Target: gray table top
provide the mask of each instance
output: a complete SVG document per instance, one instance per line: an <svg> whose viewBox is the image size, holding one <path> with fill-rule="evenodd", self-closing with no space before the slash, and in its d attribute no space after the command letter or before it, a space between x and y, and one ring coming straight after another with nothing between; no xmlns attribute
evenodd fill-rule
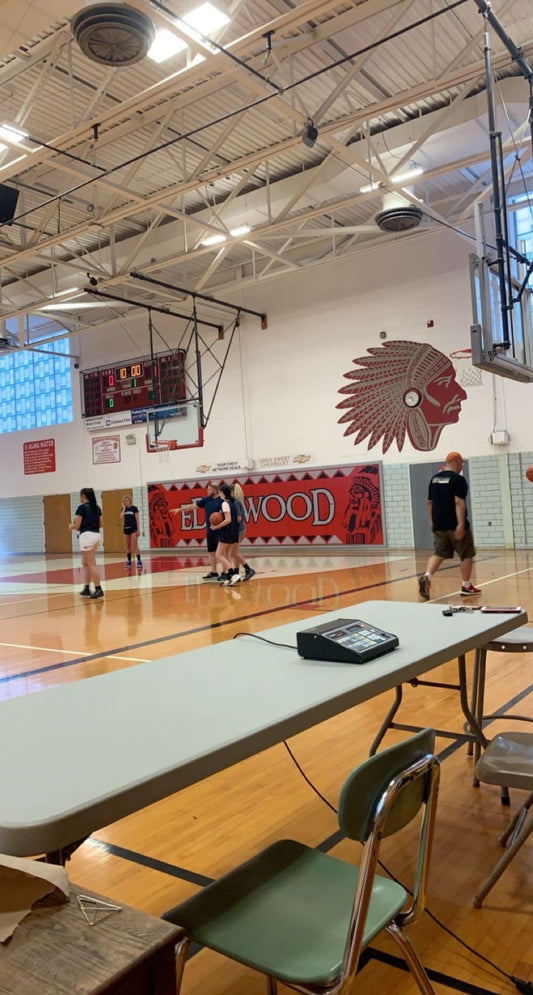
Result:
<svg viewBox="0 0 533 995"><path fill-rule="evenodd" d="M401 646L385 656L361 666L301 659L295 650L272 646L247 636L0 703L0 852L24 856L55 850L180 789L474 648L526 622L528 615L483 615L478 612L443 617L442 606L382 601L357 604L332 613L320 614L259 633L269 639L295 645L297 631L336 618L359 618L398 635Z"/></svg>

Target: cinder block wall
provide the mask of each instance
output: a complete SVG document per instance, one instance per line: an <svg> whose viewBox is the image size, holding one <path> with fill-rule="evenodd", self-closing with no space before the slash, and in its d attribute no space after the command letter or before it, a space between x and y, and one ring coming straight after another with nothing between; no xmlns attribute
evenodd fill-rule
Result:
<svg viewBox="0 0 533 995"><path fill-rule="evenodd" d="M383 465L382 469L383 479L383 501L385 524L385 542L388 547L407 547L412 548L414 544L414 535L412 518L409 463Z"/></svg>

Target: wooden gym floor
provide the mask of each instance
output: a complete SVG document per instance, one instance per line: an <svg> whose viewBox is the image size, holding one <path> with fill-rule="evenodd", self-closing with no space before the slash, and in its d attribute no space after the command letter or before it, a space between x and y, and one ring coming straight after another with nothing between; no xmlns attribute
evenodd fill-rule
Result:
<svg viewBox="0 0 533 995"><path fill-rule="evenodd" d="M2 623L0 694L5 697L32 693L61 682L78 680L234 637L236 632L256 632L281 624L373 599L417 601L417 575L426 564L425 554L366 554L265 555L252 560L258 575L251 581L226 590L200 580L207 566L204 558L146 555L142 572L125 570L123 557L107 556L103 573L104 601L92 602L80 599L81 573L77 557L9 557L0 560L0 616ZM310 790L282 744L98 832L75 853L67 868L72 881L157 916L272 840L291 836L349 860L358 860L358 847L340 838L334 813ZM448 928L509 973L533 980L533 846L526 844L479 910L472 909L473 894L498 857L497 835L508 819L496 788L472 788L471 763L464 747L440 738L437 749L443 754L442 779L428 907ZM335 806L344 776L367 754L371 740L392 698L389 693L291 739L290 747L312 782ZM473 994L515 992L513 984L482 963L426 915L410 932L439 993L460 992ZM480 603L524 606L533 618L533 551L484 551L478 555L474 581L484 589ZM182 992L188 995L263 995L263 978L203 949L188 961ZM486 702L490 711L516 698L515 712L533 717L530 656L489 655ZM378 940L353 989L362 994L412 995L416 990L387 940ZM461 724L457 692L407 687L400 721L457 729ZM432 597L444 603L458 602L458 564L443 567L433 582ZM408 884L412 870L402 848L384 847L383 860L396 876ZM435 679L455 682L457 669L453 662L435 672ZM386 743L406 734L390 731ZM176 700L176 724L180 719L180 701ZM198 722L202 722L202 702L198 701ZM498 730L498 723L491 724L489 736Z"/></svg>

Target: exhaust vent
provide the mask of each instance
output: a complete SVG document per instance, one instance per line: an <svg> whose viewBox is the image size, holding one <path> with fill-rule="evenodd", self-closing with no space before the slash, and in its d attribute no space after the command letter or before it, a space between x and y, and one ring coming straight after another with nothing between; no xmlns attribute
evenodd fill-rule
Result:
<svg viewBox="0 0 533 995"><path fill-rule="evenodd" d="M110 67L125 67L133 65L145 58L155 38L155 28L149 17L140 11L122 3L93 4L84 8L75 15L71 23L71 30L78 45L85 56L95 62Z"/></svg>
<svg viewBox="0 0 533 995"><path fill-rule="evenodd" d="M411 230L419 226L423 217L423 211L417 206L412 204L398 193L390 192L383 196L383 209L375 217L376 224L383 231L389 233L396 233Z"/></svg>

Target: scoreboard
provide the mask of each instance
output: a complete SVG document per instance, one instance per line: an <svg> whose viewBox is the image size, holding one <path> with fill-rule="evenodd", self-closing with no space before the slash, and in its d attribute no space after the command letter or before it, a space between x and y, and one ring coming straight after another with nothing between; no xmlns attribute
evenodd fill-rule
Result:
<svg viewBox="0 0 533 995"><path fill-rule="evenodd" d="M150 356L110 367L82 372L84 416L89 417L140 408L152 407L161 404L180 401L186 399L185 378L185 364L186 354L184 350L178 350L172 353L155 356L152 363Z"/></svg>

